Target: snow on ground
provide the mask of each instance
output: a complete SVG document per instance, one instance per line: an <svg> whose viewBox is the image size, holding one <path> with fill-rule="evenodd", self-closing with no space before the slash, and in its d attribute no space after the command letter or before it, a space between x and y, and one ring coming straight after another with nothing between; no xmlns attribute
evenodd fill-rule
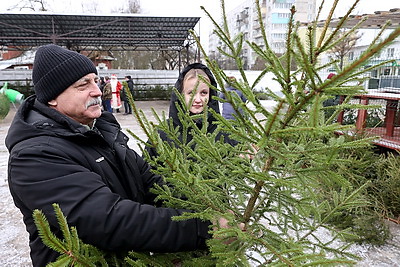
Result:
<svg viewBox="0 0 400 267"><path fill-rule="evenodd" d="M14 206L8 187L7 178L7 170L8 152L4 144L4 140L10 123L15 112L13 109L10 113L0 124L0 139L3 140L0 144L0 266L5 267L32 267L29 256L28 235L22 220L22 216L18 209ZM400 225L389 223L393 238L388 241L386 245L378 247L374 247L363 245L353 245L350 249L351 252L363 258L356 266L381 267L400 267ZM138 102L139 108L143 110L146 116L151 116L151 107L155 108L158 114L168 110L169 101L157 101L155 102L149 101L147 102ZM124 131L129 129L136 133L141 137L145 139L145 137L132 116L124 116L122 114L117 114L117 118L121 124ZM138 149L135 141L132 137L129 143L133 149Z"/></svg>

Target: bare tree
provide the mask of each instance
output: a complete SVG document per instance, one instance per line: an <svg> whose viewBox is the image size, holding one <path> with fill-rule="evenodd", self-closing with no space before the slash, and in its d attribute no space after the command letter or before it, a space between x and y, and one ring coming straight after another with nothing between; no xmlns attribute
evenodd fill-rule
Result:
<svg viewBox="0 0 400 267"><path fill-rule="evenodd" d="M90 1L85 1L81 3L81 8L83 13L102 13L103 9L102 11L99 7L99 4L97 0L92 0Z"/></svg>
<svg viewBox="0 0 400 267"><path fill-rule="evenodd" d="M128 3L128 7L129 13L140 13L141 11L140 0L129 0Z"/></svg>
<svg viewBox="0 0 400 267"><path fill-rule="evenodd" d="M48 4L46 0L20 0L20 1L8 9L9 11L12 10L17 10L22 11L22 10L41 11L49 11Z"/></svg>
<svg viewBox="0 0 400 267"><path fill-rule="evenodd" d="M356 45L358 40L363 36L357 32L348 35L348 31L344 30L338 34L337 39L337 40L342 38L344 37L345 38L329 51L331 54L333 59L339 61L339 69L342 70L344 66L344 60L345 58L351 51ZM349 35L346 37L344 36Z"/></svg>
<svg viewBox="0 0 400 267"><path fill-rule="evenodd" d="M153 56L154 51L151 51L144 47L140 47L135 51L113 51L112 53L115 58L117 58L117 60L113 62L113 68L122 69L147 69L151 68L151 59L157 56Z"/></svg>
<svg viewBox="0 0 400 267"><path fill-rule="evenodd" d="M253 65L251 69L254 70L262 70L264 69L266 65L266 61L261 58L262 57L257 57L254 64Z"/></svg>
<svg viewBox="0 0 400 267"><path fill-rule="evenodd" d="M127 5L122 7L117 8L116 10L112 10L112 13L126 13L133 14L140 13L141 11L140 0L127 0Z"/></svg>

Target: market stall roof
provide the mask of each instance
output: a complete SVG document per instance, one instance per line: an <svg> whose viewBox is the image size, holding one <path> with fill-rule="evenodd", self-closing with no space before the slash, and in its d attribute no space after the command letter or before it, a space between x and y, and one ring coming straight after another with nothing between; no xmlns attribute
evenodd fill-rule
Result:
<svg viewBox="0 0 400 267"><path fill-rule="evenodd" d="M150 50L161 49L178 49L184 47L191 38L188 30L193 29L199 21L201 17L170 17L146 16L135 14L88 15L66 14L40 13L0 13L0 46L14 46L22 50L28 50L33 47L39 46L50 43L54 43L75 50L84 50L88 48L102 50L134 50L140 47L145 47Z"/></svg>

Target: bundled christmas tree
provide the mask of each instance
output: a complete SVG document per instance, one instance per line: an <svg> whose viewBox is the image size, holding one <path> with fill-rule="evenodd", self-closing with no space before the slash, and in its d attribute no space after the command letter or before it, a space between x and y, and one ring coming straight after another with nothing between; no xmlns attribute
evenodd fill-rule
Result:
<svg viewBox="0 0 400 267"><path fill-rule="evenodd" d="M316 21L309 23L305 40L300 35L299 25L294 22L295 6L291 10L292 16L288 25L285 54L277 56L268 44L265 31L263 47L249 42L251 48L265 64L264 69L254 83L250 84L246 76L240 56L245 41L243 35L231 36L228 28L223 1L221 1L224 20L220 26L210 15L215 27L215 32L228 51L220 49L220 53L234 60L241 75L232 86L242 91L248 100L246 105L237 95L224 90L224 83L228 81L228 75L202 51L207 64L214 74L219 86L213 89L222 91L229 102L237 112L236 120L226 120L212 110L207 110L201 115L191 116L187 108L179 106L182 129L174 129L172 124L166 122L165 114L160 115L154 112L158 122L151 122L138 110L130 97L135 114L147 137L143 140L131 133L141 142L143 154L157 173L164 177L168 185L153 189L166 207L183 208L193 211L173 219L180 220L195 218L216 222L216 218L225 217L230 221L230 228L221 228L215 222L209 229L214 238L208 241L209 253L192 252L171 254L138 253L131 252L125 263L134 266L173 266L177 263L184 266L265 266L352 265L357 258L346 251L351 244L344 241L345 237L352 234L351 229L338 229L329 222L344 213L351 213L368 204L361 193L365 185L354 189L345 176L357 162L352 157L343 157L347 150L368 146L371 139L359 139L336 134L347 132L353 125L342 126L334 122L338 114L343 109L367 107L350 103L350 97L364 93L362 85L366 73L372 68L361 68L375 55L400 34L400 28L395 29L386 39L379 41L380 33L360 57L340 71L335 61L320 66L320 57L345 38L340 31L358 2L342 17L336 28L328 30L337 1L333 5L323 27L318 29ZM218 130L207 134L207 123L198 129L194 120L202 118L205 123L208 111L217 118ZM280 93L270 89L268 84L258 84L268 72L280 86ZM323 107L322 102L337 95L345 96L343 103L335 106ZM218 132L224 132L239 143L234 147L217 139ZM320 76L321 70L329 67L338 69L337 74L327 81ZM265 29L259 4L255 1L260 28ZM162 142L157 131L163 131L175 144ZM157 157L151 158L145 149L150 144L158 153ZM263 105L260 97L274 101L273 108ZM257 85L265 88L261 94L254 91ZM325 109L333 109L329 117L325 117ZM348 31L349 35L358 29L359 24ZM189 143L185 142L187 135L193 136Z"/></svg>

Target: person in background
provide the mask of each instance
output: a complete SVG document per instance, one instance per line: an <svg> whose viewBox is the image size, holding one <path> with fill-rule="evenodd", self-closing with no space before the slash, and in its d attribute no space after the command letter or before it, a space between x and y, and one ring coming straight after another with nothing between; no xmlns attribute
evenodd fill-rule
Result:
<svg viewBox="0 0 400 267"><path fill-rule="evenodd" d="M226 119L233 120L235 119L234 114L235 116L236 112L230 103L226 102L225 101L222 105L222 116ZM226 86L226 91L231 92L235 92L240 98L244 103L248 100L247 99L241 91L233 87L234 82L236 82L236 78L232 76L228 77L227 88ZM225 94L221 92L219 96L223 99L227 99L226 98ZM240 108L239 112L243 112Z"/></svg>
<svg viewBox="0 0 400 267"><path fill-rule="evenodd" d="M124 108L125 112L124 115L132 114L132 108L130 104L128 95L126 92L128 89L133 98L133 82L131 78L131 76L127 75L129 76L125 76L126 87L125 85L124 88L124 96L123 98L121 94L121 99L124 103Z"/></svg>
<svg viewBox="0 0 400 267"><path fill-rule="evenodd" d="M341 96L337 95L332 98L330 98L324 101L323 104L324 107L333 106L338 105L339 103L340 97ZM333 78L333 77L337 75L334 73L329 73L326 79L329 80ZM333 111L332 109L331 111Z"/></svg>
<svg viewBox="0 0 400 267"><path fill-rule="evenodd" d="M206 65L199 63L193 63L184 68L180 74L175 84L175 87L179 93L183 94L186 103L182 103L174 91L171 96L169 110L168 124L171 119L175 128L183 129L182 124L179 118L177 105L186 105L191 115L201 114L204 110L206 106L219 114L219 102L213 97L217 96L217 91L210 87L198 78L201 76L209 82L213 86L217 89L217 84L213 75ZM207 133L212 133L216 130L217 126L215 123L216 119L211 112L208 112L207 117L208 124L207 129ZM234 146L238 143L234 140L230 139L226 133L220 132L217 135L216 140L220 140L221 136L223 136L224 141ZM146 149L151 157L158 155L156 147L146 146ZM173 143L163 131L159 131L161 139ZM204 122L200 119L195 120L197 128L201 128ZM192 136L189 133L185 141L188 143L192 140ZM178 137L181 142L183 138L182 132L180 132Z"/></svg>
<svg viewBox="0 0 400 267"><path fill-rule="evenodd" d="M122 86L121 82L119 82L116 75L114 74L112 74L110 84L111 84L112 94L111 104L113 111L114 109L116 113L120 113L120 108L122 107L120 95L122 87Z"/></svg>
<svg viewBox="0 0 400 267"><path fill-rule="evenodd" d="M328 109L324 109L324 114L326 119L330 118L334 113L335 111L335 109L329 108L326 107L329 107L339 105L343 99L341 101L341 96L339 95L331 95L330 98L326 99L322 104L322 106ZM336 74L334 73L329 73L326 79L329 80L336 76Z"/></svg>
<svg viewBox="0 0 400 267"><path fill-rule="evenodd" d="M105 85L105 81L104 77L100 76L102 77L99 77L98 84L98 86L101 92L103 92L103 89Z"/></svg>
<svg viewBox="0 0 400 267"><path fill-rule="evenodd" d="M9 188L15 204L20 210L30 238L31 259L34 267L43 266L56 260L60 255L44 245L32 218L32 214L35 209L42 210L49 222L55 235L62 239L62 233L53 210L52 204L57 202L66 217L68 224L75 227L82 241L105 251L115 251L121 253L128 251L173 252L206 249L205 241L210 237L209 230L210 222L193 219L175 221L171 218L188 210L165 208L155 201L155 196L150 190L154 184L163 184L163 179L150 171L150 166L133 150L128 147L128 137L121 131L121 127L112 113L101 111L101 92L97 84L97 70L88 57L52 44L40 47L37 51L34 62L32 75L35 94L26 99L17 112L9 129L5 142L10 154L8 164L8 180ZM228 221L221 217L214 220L223 227L228 227Z"/></svg>
<svg viewBox="0 0 400 267"><path fill-rule="evenodd" d="M112 96L112 91L110 82L110 78L107 76L105 76L105 83L103 87L102 96L102 101L103 107L105 111L112 112L111 102Z"/></svg>
<svg viewBox="0 0 400 267"><path fill-rule="evenodd" d="M327 77L327 79L331 79L337 74L333 73L329 73Z"/></svg>

